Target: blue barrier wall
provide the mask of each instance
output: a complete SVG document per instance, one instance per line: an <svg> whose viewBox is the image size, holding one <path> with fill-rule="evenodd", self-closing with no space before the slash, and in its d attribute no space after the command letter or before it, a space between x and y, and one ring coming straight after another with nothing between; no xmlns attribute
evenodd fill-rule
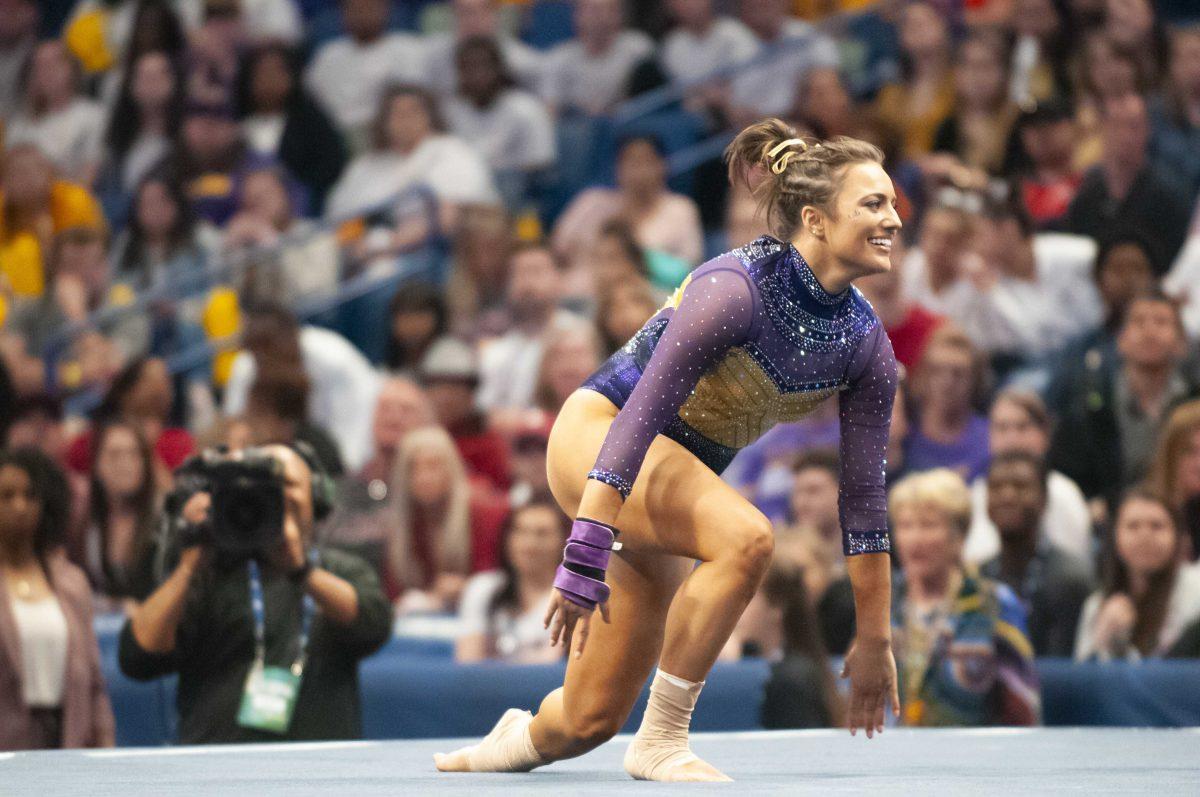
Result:
<svg viewBox="0 0 1200 797"><path fill-rule="evenodd" d="M479 736L485 733L507 707L535 708L542 697L562 682L562 664L519 667L494 664L455 666L449 659L449 646L443 642L396 638L378 654L364 662L361 669L364 736L371 739ZM1111 725L1141 727L1200 726L1200 661L1164 661L1139 664L1076 664L1067 660L1039 659L1045 725ZM117 718L117 742L123 746L165 744L172 738L173 678L147 684L131 681L118 672L114 638L105 634L101 643L104 667ZM718 664L708 681L693 720L696 731L758 729L762 689L770 668L760 660ZM645 705L645 689L624 730L634 730Z"/></svg>

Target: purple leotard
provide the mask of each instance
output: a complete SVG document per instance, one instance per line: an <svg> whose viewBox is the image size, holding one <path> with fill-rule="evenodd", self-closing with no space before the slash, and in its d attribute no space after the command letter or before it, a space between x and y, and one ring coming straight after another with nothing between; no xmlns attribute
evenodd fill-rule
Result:
<svg viewBox="0 0 1200 797"><path fill-rule="evenodd" d="M667 302L624 347L612 355L582 386L606 395L619 409L589 477L608 483L628 498L650 443L658 433L677 441L719 474L737 452L777 423L798 420L834 393L839 393L841 470L838 502L846 555L890 550L886 521L885 456L898 371L890 342L871 306L855 287L834 296L825 291L793 245L766 236L697 267Z"/></svg>

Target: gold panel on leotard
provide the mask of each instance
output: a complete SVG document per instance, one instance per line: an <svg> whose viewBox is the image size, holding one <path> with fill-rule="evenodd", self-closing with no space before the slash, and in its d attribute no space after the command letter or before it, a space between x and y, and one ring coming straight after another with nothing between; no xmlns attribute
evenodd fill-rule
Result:
<svg viewBox="0 0 1200 797"><path fill-rule="evenodd" d="M732 448L741 448L751 443L777 423L794 422L808 415L823 401L837 392L837 387L800 392L782 393L760 364L742 347L735 347L715 366L702 377L679 411L680 418L702 435L719 444Z"/></svg>

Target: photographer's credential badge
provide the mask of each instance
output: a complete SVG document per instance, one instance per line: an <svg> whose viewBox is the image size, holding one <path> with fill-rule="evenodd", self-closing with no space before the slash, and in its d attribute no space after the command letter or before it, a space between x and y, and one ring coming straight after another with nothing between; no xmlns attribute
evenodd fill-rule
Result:
<svg viewBox="0 0 1200 797"><path fill-rule="evenodd" d="M251 603L255 624L256 656L247 677L238 714L238 724L242 727L280 734L287 733L293 715L306 660L308 637L315 608L311 596L305 594L298 656L290 668L265 665L265 626L261 579L257 562L252 560L248 563Z"/></svg>

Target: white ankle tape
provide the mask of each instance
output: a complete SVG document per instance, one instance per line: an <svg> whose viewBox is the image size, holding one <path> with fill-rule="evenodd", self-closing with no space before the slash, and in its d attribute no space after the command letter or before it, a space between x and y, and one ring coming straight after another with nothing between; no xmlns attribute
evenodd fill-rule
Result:
<svg viewBox="0 0 1200 797"><path fill-rule="evenodd" d="M516 709L508 709L493 729L469 754L470 769L474 772L525 772L545 763L533 745L529 730L533 717L530 712Z"/></svg>
<svg viewBox="0 0 1200 797"><path fill-rule="evenodd" d="M667 771L676 766L698 760L688 747L688 735L691 717L704 682L694 683L659 670L651 685L649 698L642 723L625 756L625 768L634 778L663 779Z"/></svg>

